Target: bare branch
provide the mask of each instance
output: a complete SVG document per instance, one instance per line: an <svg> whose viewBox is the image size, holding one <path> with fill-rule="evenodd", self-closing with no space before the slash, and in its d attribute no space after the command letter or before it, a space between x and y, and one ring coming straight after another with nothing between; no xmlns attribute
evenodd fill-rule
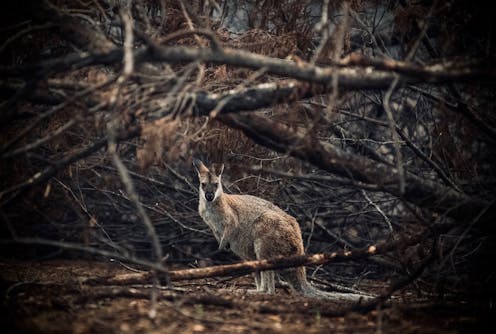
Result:
<svg viewBox="0 0 496 334"><path fill-rule="evenodd" d="M422 231L412 236L404 236L393 241L386 241L360 249L351 251L347 250L329 253L325 253L309 255L299 255L287 257L279 257L271 259L252 261L248 261L232 264L201 268L174 270L169 271L170 279L175 281L224 276L235 276L244 275L252 272L264 270L280 269L301 266L326 264L333 262L349 261L367 258L376 255L385 253L398 248L400 246L403 248L417 243L426 236L426 232ZM105 284L120 285L125 284L142 283L150 278L150 273L133 273L113 277L107 280ZM91 284L92 278L85 283Z"/></svg>
<svg viewBox="0 0 496 334"><path fill-rule="evenodd" d="M76 119L71 119L65 124L56 129L52 132L32 143L2 155L2 158L9 158L20 154L25 153L38 147L58 136L66 131L76 124Z"/></svg>
<svg viewBox="0 0 496 334"><path fill-rule="evenodd" d="M148 46L135 51L135 62L139 64L147 62L168 62L181 63L198 61L215 64L227 64L256 70L265 67L269 73L320 84L328 85L331 81L333 75L337 75L339 87L345 89L383 89L389 87L394 78L393 74L397 73L400 77L402 83L407 83L429 82L435 84L441 84L455 80L459 82L473 81L496 82L496 70L484 66L478 63L466 64L462 66L445 62L423 66L408 64L409 72L399 71L397 67L393 66L387 70L374 70L370 67L342 67L334 68L313 66L305 63L295 63L289 60L273 58L245 51L225 48L221 51L213 50L209 48L171 47ZM123 49L115 49L108 52L87 55L73 54L57 59L49 60L35 65L25 66L0 67L0 74L4 76L21 76L41 72L47 75L97 64L108 65L116 63L122 59ZM397 62L391 60L386 63L396 64Z"/></svg>
<svg viewBox="0 0 496 334"><path fill-rule="evenodd" d="M399 77L396 76L391 84L389 88L386 92L383 101L383 106L387 116L389 128L391 133L396 160L396 167L398 172L399 190L399 194L404 194L405 190L405 173L402 155L399 140L399 136L395 130L397 127L391 108L391 97L393 93L399 82Z"/></svg>
<svg viewBox="0 0 496 334"><path fill-rule="evenodd" d="M89 145L80 149L58 161L57 161L46 167L41 171L36 173L24 182L10 187L1 191L0 194L1 206L14 199L24 191L35 185L48 181L56 172L70 164L75 162L96 152L106 146L108 142L108 138L104 137ZM123 132L122 132L117 135L117 141L128 139L137 136L141 131L141 127L136 127Z"/></svg>
<svg viewBox="0 0 496 334"><path fill-rule="evenodd" d="M345 152L331 144L306 137L287 126L256 115L240 114L238 115L226 115L219 117L225 124L241 130L249 137L261 145L269 147L277 151L287 153L294 157L307 161L322 169L334 174L354 179L361 182L377 184L383 190L424 208L429 208L438 212L447 212L452 216L464 217L476 215L487 203L483 200L472 198L436 182L410 174L406 174L405 195L400 194L397 187L398 171L392 167L362 157ZM494 214L493 209L490 214Z"/></svg>
<svg viewBox="0 0 496 334"><path fill-rule="evenodd" d="M213 50L221 52L222 48L221 44L215 35L211 30L203 29L191 29L186 30L179 30L169 34L163 38L159 39L158 44L163 44L168 43L174 40L189 36L201 36L205 37L209 39Z"/></svg>

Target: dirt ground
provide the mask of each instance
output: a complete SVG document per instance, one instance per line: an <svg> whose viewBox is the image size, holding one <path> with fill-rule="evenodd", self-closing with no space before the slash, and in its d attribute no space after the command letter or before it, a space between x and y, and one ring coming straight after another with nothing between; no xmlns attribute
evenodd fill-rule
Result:
<svg viewBox="0 0 496 334"><path fill-rule="evenodd" d="M251 277L207 279L174 283L174 288L163 288L158 293L155 316L152 310L150 285L126 286L87 285L80 282L91 277L108 277L130 271L119 264L70 260L66 261L0 263L0 284L2 295L2 306L0 324L2 333L253 333L465 333L483 331L480 313L461 302L449 306L436 304L431 301L408 300L402 299L390 306L365 313L350 312L338 314L346 305L339 303L296 296L280 288L274 296L250 293L246 290L254 287Z"/></svg>

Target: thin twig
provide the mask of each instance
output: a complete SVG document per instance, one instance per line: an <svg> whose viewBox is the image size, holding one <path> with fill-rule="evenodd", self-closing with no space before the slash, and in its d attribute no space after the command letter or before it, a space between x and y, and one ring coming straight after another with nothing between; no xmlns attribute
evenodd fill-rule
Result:
<svg viewBox="0 0 496 334"><path fill-rule="evenodd" d="M167 43L173 40L193 35L194 36L201 36L206 37L210 40L212 49L216 51L222 51L222 47L219 41L215 35L211 30L203 29L191 29L193 30L187 29L189 30L179 30L169 34L159 40L158 43L163 44Z"/></svg>
<svg viewBox="0 0 496 334"><path fill-rule="evenodd" d="M12 151L6 153L2 155L2 158L9 158L32 150L42 145L63 133L69 129L77 123L77 118L73 118L63 125L39 139L34 142Z"/></svg>
<svg viewBox="0 0 496 334"><path fill-rule="evenodd" d="M430 165L442 180L448 185L461 193L461 190L446 174L440 166L434 161L427 156L418 146L413 143L401 129L399 126L396 126L396 131L408 147L423 160ZM384 127L388 127L388 123L372 118L366 116L360 115L346 111L347 110L336 109L335 111L344 115L367 121L373 124ZM323 107L325 106L319 105Z"/></svg>
<svg viewBox="0 0 496 334"><path fill-rule="evenodd" d="M14 238L10 240L0 239L0 244L8 245L11 244L34 245L39 245L55 247L62 249L77 251L89 254L99 255L111 259L115 259L140 265L166 275L168 271L161 263L152 262L145 259L141 259L136 257L131 254L121 254L105 250L83 245L84 244L44 239L42 238L20 238Z"/></svg>
<svg viewBox="0 0 496 334"><path fill-rule="evenodd" d="M361 305L357 305L352 307L353 311L367 312L376 308L385 302L390 299L394 292L395 292L411 283L420 277L429 264L435 259L437 240L434 236L433 241L430 253L414 271L409 275L401 279L398 279L387 288L378 296L368 301Z"/></svg>
<svg viewBox="0 0 496 334"><path fill-rule="evenodd" d="M0 191L0 200L4 201L0 203L0 206L4 205L16 198L23 192L33 186L49 180L55 173L66 166L92 154L96 152L107 145L108 141L108 137L104 137L87 146L82 148L71 154L51 164L22 182ZM119 141L132 138L138 135L141 131L141 127L135 127L133 128L118 134L116 140ZM10 196L6 198L8 194Z"/></svg>
<svg viewBox="0 0 496 334"><path fill-rule="evenodd" d="M261 172L283 177L323 182L328 182L332 184L341 185L351 186L360 188L371 191L382 191L382 188L381 188L375 184L371 184L363 182L355 181L338 177L338 176L317 175L315 174L296 174L292 173L284 172L278 170L266 168L262 168L258 166L252 165L248 169L253 172Z"/></svg>
<svg viewBox="0 0 496 334"><path fill-rule="evenodd" d="M405 171L403 163L403 159L400 144L399 136L395 130L397 126L395 121L391 107L390 102L391 97L395 89L399 82L399 76L395 75L394 79L384 96L383 107L386 113L393 143L395 154L396 160L395 160L398 173L399 188L399 192L401 195L405 193L406 182L405 179Z"/></svg>
<svg viewBox="0 0 496 334"><path fill-rule="evenodd" d="M51 28L55 26L53 23L46 23L44 24L35 26L31 26L24 29L18 32L6 40L5 41L0 47L0 54L2 54L8 45L15 41L17 39L24 35L32 32Z"/></svg>
<svg viewBox="0 0 496 334"><path fill-rule="evenodd" d="M143 206L135 189L134 184L128 171L117 153L116 130L119 122L118 117L118 113L114 111L114 118L111 122L109 128L109 135L108 150L112 158L114 164L126 189L128 195L137 209L137 212L146 228L151 241L155 260L158 266L162 264L163 258L160 241L154 227ZM133 41L133 22L129 10L123 10L121 13L121 19L124 25L125 30L124 55L123 61L124 65L123 71L117 82L114 98L115 103L120 89L124 83L132 74L134 68ZM152 270L152 279L153 287L151 291L151 306L149 312L149 318L156 318L158 277L156 272ZM170 282L168 274L166 273L165 278L168 286Z"/></svg>
<svg viewBox="0 0 496 334"><path fill-rule="evenodd" d="M384 220L388 226L390 232L393 232L393 228L390 220L384 212L376 203L372 201L365 191L365 190L362 189L361 193L370 205L374 206L379 214L384 218Z"/></svg>
<svg viewBox="0 0 496 334"><path fill-rule="evenodd" d="M10 147L14 145L26 135L32 131L40 122L49 117L55 113L71 105L76 102L80 99L94 92L109 86L116 81L118 77L113 77L100 84L90 87L72 96L62 103L56 106L41 114L31 123L27 127L20 131L17 135L4 145L0 149L0 155L7 151Z"/></svg>

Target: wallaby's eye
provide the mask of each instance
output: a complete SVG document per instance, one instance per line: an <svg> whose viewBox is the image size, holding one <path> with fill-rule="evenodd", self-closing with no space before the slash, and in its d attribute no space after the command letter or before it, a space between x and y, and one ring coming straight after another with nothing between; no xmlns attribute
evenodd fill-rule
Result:
<svg viewBox="0 0 496 334"><path fill-rule="evenodd" d="M204 188L208 185L206 183L201 183L202 188Z"/></svg>

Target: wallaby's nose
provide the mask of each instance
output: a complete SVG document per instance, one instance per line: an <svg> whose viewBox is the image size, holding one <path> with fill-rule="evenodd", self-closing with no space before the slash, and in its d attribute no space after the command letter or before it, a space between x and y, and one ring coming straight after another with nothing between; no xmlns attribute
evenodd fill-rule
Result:
<svg viewBox="0 0 496 334"><path fill-rule="evenodd" d="M205 195L206 200L209 201L213 201L214 197L214 193L212 192L206 192Z"/></svg>

